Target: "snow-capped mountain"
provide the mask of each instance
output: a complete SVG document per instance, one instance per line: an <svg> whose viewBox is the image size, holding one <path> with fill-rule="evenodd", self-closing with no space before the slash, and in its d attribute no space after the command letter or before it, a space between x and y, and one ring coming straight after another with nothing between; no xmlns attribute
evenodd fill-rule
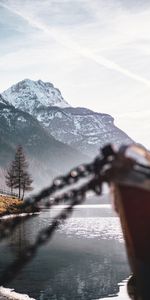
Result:
<svg viewBox="0 0 150 300"><path fill-rule="evenodd" d="M33 114L35 110L41 106L47 107L50 106L66 107L70 106L69 105L63 98L60 91L56 88L54 87L52 83L46 82L40 81L42 80L34 81L33 81L29 79L26 79L14 85L10 88L5 91L2 95L4 99L8 101L11 104L15 106L15 107L27 112Z"/></svg>
<svg viewBox="0 0 150 300"><path fill-rule="evenodd" d="M35 180L37 186L43 186L50 182L51 178L59 174L66 172L71 168L89 159L75 149L72 149L70 146L58 141L52 136L48 134L38 121L29 114L20 110L9 104L5 103L2 97L0 97L0 168L6 168L11 161L14 157L15 151L18 144L22 145L29 160L30 161L31 173Z"/></svg>
<svg viewBox="0 0 150 300"><path fill-rule="evenodd" d="M21 110L29 113L41 123L48 133L58 140L71 146L72 148L77 149L89 155L93 155L98 152L98 149L107 143L113 143L117 144L126 143L131 143L131 139L122 131L114 125L114 120L109 114L97 113L85 108L75 108L70 106L63 98L59 90L54 88L53 84L41 81L42 80L34 81L27 79L18 83L2 93L3 99Z"/></svg>

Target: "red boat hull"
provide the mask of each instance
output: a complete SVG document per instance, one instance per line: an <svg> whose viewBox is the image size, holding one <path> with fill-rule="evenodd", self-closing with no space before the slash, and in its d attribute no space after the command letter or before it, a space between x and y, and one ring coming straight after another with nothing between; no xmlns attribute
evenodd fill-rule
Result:
<svg viewBox="0 0 150 300"><path fill-rule="evenodd" d="M141 187L137 187L120 184L116 184L114 189L115 197L115 206L120 218L122 228L126 245L128 256L129 261L131 268L133 272L136 277L136 289L138 290L138 294L142 297L136 299L150 300L150 191Z"/></svg>

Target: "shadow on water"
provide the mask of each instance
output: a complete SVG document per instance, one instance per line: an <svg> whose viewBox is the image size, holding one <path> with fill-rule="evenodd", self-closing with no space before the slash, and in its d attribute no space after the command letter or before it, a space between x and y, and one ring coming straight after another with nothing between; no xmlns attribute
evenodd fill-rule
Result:
<svg viewBox="0 0 150 300"><path fill-rule="evenodd" d="M83 212L78 211L54 236L50 242L39 250L38 254L31 263L26 266L18 275L16 279L8 287L15 288L16 292L26 293L38 300L68 300L72 299L89 300L97 299L108 296L110 294L116 294L119 290L118 283L128 277L130 272L128 265L123 242L118 239L120 232L118 219L110 214L105 206L105 210L101 209L98 218L96 210L95 218L87 216L83 218ZM27 246L33 242L38 231L42 228L51 223L51 215L49 211L45 211L35 218L31 219L27 222L20 225L14 233L8 243L1 243L0 248L1 253L0 262L1 266L0 271L18 255ZM112 232L109 228L114 228L113 234Z"/></svg>

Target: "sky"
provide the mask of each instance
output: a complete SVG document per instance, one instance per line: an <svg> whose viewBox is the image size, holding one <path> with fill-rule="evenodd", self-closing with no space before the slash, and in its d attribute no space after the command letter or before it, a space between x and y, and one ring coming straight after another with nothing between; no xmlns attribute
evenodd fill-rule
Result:
<svg viewBox="0 0 150 300"><path fill-rule="evenodd" d="M143 143L146 147L150 148L150 0L140 0L41 0L0 0L0 92L8 88L13 84L26 78L51 82L60 89L64 98L73 106L81 106L86 107L98 112L111 114L115 119L115 124L123 130L138 143Z"/></svg>

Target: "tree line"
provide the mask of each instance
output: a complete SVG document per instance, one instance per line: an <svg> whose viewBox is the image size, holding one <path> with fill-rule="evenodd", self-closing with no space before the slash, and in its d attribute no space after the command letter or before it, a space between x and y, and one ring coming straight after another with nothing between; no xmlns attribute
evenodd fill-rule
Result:
<svg viewBox="0 0 150 300"><path fill-rule="evenodd" d="M16 190L17 188L18 192L18 197L23 200L26 191L30 191L33 189L32 186L33 181L31 176L28 171L29 164L28 163L22 147L23 146L19 145L16 150L16 151L14 159L10 164L6 172L5 178L6 180L6 185L10 188L11 194L13 193L14 189Z"/></svg>

